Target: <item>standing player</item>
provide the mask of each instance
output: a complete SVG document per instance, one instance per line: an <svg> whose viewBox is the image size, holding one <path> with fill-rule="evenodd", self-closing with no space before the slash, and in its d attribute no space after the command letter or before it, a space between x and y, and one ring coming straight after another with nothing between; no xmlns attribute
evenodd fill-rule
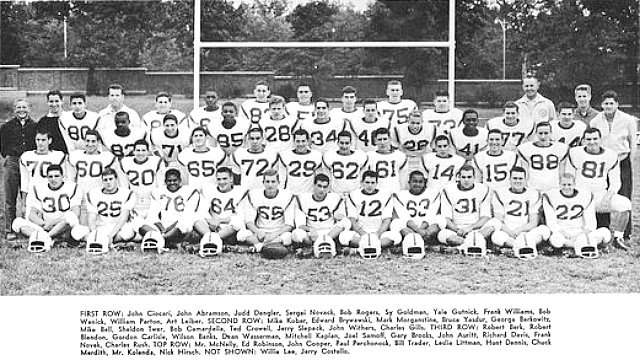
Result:
<svg viewBox="0 0 640 362"><path fill-rule="evenodd" d="M590 126L590 121L600 113L598 111L591 107L590 103L592 98L591 86L587 84L583 84L576 87L574 93L577 106L574 118L583 122L586 126Z"/></svg>
<svg viewBox="0 0 640 362"><path fill-rule="evenodd" d="M161 92L156 95L155 102L155 110L148 112L142 116L142 122L148 133L152 133L154 129L162 127L165 116L170 114L175 117L179 125L182 125L186 115L181 111L172 108L172 102L171 95L165 92Z"/></svg>
<svg viewBox="0 0 640 362"><path fill-rule="evenodd" d="M450 105L448 92L444 91L436 91L434 99L434 109L426 109L423 113L423 117L426 123L433 124L436 128L437 135L446 134L452 129L458 127L462 119L462 111L456 108L451 108Z"/></svg>
<svg viewBox="0 0 640 362"><path fill-rule="evenodd" d="M580 146L584 132L588 126L582 122L574 122L574 106L567 102L561 102L558 107L558 120L550 121L552 137L552 140L564 143L569 147L573 147Z"/></svg>
<svg viewBox="0 0 640 362"><path fill-rule="evenodd" d="M317 151L309 149L309 134L303 129L298 129L293 133L294 143L294 147L280 152L279 157L279 162L283 165L286 175L286 179L284 188L296 195L306 192L311 192L313 189L313 177L322 165L322 154Z"/></svg>
<svg viewBox="0 0 640 362"><path fill-rule="evenodd" d="M517 164L517 153L509 150L503 150L502 144L502 133L497 129L492 129L488 131L488 149L475 155L474 160L475 165L479 173L479 180L493 190L500 188L507 188L511 185L508 176L509 171Z"/></svg>
<svg viewBox="0 0 640 362"><path fill-rule="evenodd" d="M191 143L192 147L188 147L178 154L178 161L182 167L186 168L189 174L188 185L200 191L215 184L215 170L222 165L225 160L226 156L223 150L218 147L211 147L207 145L207 130L203 127L197 127L192 131L191 138Z"/></svg>
<svg viewBox="0 0 640 362"><path fill-rule="evenodd" d="M66 159L65 154L61 151L51 151L50 146L52 142L51 136L44 130L36 130L35 141L36 149L32 151L26 151L20 157L20 170L21 192L26 193L30 191L35 184L46 184L48 167L54 165L58 165L64 168L64 164Z"/></svg>
<svg viewBox="0 0 640 362"><path fill-rule="evenodd" d="M60 118L60 128L69 153L75 150L85 150L84 138L87 131L93 130L97 127L98 117L97 113L86 110L86 98L84 94L80 93L76 93L70 96L70 101L71 111L61 113Z"/></svg>
<svg viewBox="0 0 640 362"><path fill-rule="evenodd" d="M377 150L368 152L367 155L368 160L365 167L376 172L378 177L377 182L378 187L392 193L397 192L401 189L400 178L401 172L403 172L407 164L407 156L402 152L398 150L394 150L391 145L391 141L388 129L384 128L380 128L375 132L374 136L376 140Z"/></svg>
<svg viewBox="0 0 640 362"><path fill-rule="evenodd" d="M539 122L536 127L537 140L525 143L518 147L519 158L522 160L529 175L528 186L544 192L550 189L559 187L559 182L560 174L564 173L564 160L568 153L568 146L563 143L551 141L551 125L547 122Z"/></svg>
<svg viewBox="0 0 640 362"><path fill-rule="evenodd" d="M248 133L247 137L248 147L239 148L232 154L232 164L238 169L241 176L240 185L245 189L250 189L259 188L261 184L261 180L267 170L276 166L278 155L273 149L265 146L262 128L252 128Z"/></svg>
<svg viewBox="0 0 640 362"><path fill-rule="evenodd" d="M247 100L241 104L241 116L251 121L252 125L257 125L263 115L268 111L270 90L269 85L266 81L260 81L256 83L253 92L255 98Z"/></svg>
<svg viewBox="0 0 640 362"><path fill-rule="evenodd" d="M278 153L287 149L290 149L292 145L292 135L298 121L293 115L288 115L285 110L285 100L282 96L272 95L269 100L269 111L263 115L259 122L258 126L263 129L265 138L271 147Z"/></svg>
<svg viewBox="0 0 640 362"><path fill-rule="evenodd" d="M373 135L376 130L380 128L385 128L390 129L390 125L389 121L379 116L376 101L368 99L363 102L363 107L364 117L360 119L354 119L349 121L348 125L349 129L353 135L356 148L365 152L373 151L376 150L375 140Z"/></svg>
<svg viewBox="0 0 640 362"><path fill-rule="evenodd" d="M179 153L188 147L190 143L190 137L189 130L185 127L180 127L178 119L174 114L168 114L163 117L161 127L157 127L151 130L150 142L158 155L162 158L166 166L171 167L177 167L177 160Z"/></svg>
<svg viewBox="0 0 640 362"><path fill-rule="evenodd" d="M387 83L386 94L388 98L387 100L378 102L377 106L383 119L388 121L392 128L402 125L408 121L410 113L418 108L416 103L412 100L406 99L402 99L403 93L402 83L397 80L392 80Z"/></svg>
<svg viewBox="0 0 640 362"><path fill-rule="evenodd" d="M204 96L205 106L196 108L189 113L188 120L188 124L190 129L198 127L207 127L213 121L221 122L222 120L221 108L217 105L218 95L214 90L207 90Z"/></svg>
<svg viewBox="0 0 640 362"><path fill-rule="evenodd" d="M457 155L450 153L450 141L448 136L442 134L435 137L435 152L429 153L422 156L422 166L428 173L429 178L427 187L439 190L443 189L445 185L453 181L461 168L465 163L465 159Z"/></svg>
<svg viewBox="0 0 640 362"><path fill-rule="evenodd" d="M487 140L488 132L486 128L478 128L478 114L476 110L470 109L465 111L464 112L462 118L463 127L458 127L450 130L450 135L453 147L454 147L458 155L464 157L467 161L471 161L476 154L487 146Z"/></svg>
<svg viewBox="0 0 640 362"><path fill-rule="evenodd" d="M538 79L530 75L523 77L522 86L525 94L519 99L514 102L519 106L520 119L534 126L541 122L550 122L555 116L556 113L554 103L537 92L540 86Z"/></svg>
<svg viewBox="0 0 640 362"><path fill-rule="evenodd" d="M504 117L496 117L489 120L486 128L490 130L497 129L501 131L502 135L504 149L515 151L517 147L527 141L531 137L534 132L534 125L532 121L521 120L518 116L518 105L513 102L506 102L503 108L504 110Z"/></svg>
<svg viewBox="0 0 640 362"><path fill-rule="evenodd" d="M330 110L328 115L331 119L340 121L345 123L361 120L364 116L362 109L356 106L357 99L356 94L356 89L351 86L345 86L342 90L342 104L341 108L334 108Z"/></svg>
<svg viewBox="0 0 640 362"><path fill-rule="evenodd" d="M238 117L238 113L237 106L232 102L225 102L222 106L222 117L221 121L213 120L208 126L209 133L216 142L219 147L224 151L227 156L230 156L235 150L243 145L245 137L251 126L251 122L243 117Z"/></svg>
<svg viewBox="0 0 640 362"><path fill-rule="evenodd" d="M160 156L150 155L149 146L146 140L138 140L134 145L134 149L133 156L124 157L121 161L121 166L128 182L124 183L136 194L136 203L133 214L142 219L146 218L151 202L151 192L159 186L160 172L162 161Z"/></svg>
<svg viewBox="0 0 640 362"><path fill-rule="evenodd" d="M132 155L135 142L141 139L146 139L147 135L143 128L131 128L130 123L129 114L125 112L118 112L115 116L115 129L108 128L101 131L101 136L104 146L111 151L111 153L120 159L126 156Z"/></svg>
<svg viewBox="0 0 640 362"><path fill-rule="evenodd" d="M303 120L310 119L314 119L314 105L312 101L312 97L313 95L311 89L308 85L304 84L300 84L297 89L297 97L298 101L291 102L287 103L285 108L287 113L295 118L298 122L302 122Z"/></svg>
<svg viewBox="0 0 640 362"><path fill-rule="evenodd" d="M122 86L118 84L113 84L109 86L108 93L109 105L103 109L98 114L98 125L97 129L102 133L105 131L111 131L117 127L115 120L117 113L123 112L127 114L131 124L130 125L131 128L142 128L142 123L138 113L124 104L124 91Z"/></svg>
<svg viewBox="0 0 640 362"><path fill-rule="evenodd" d="M393 143L408 157L408 171L420 169L421 157L432 150L431 145L435 136L435 127L431 124L424 124L422 116L419 110L414 110L409 114L408 121L393 128Z"/></svg>
<svg viewBox="0 0 640 362"><path fill-rule="evenodd" d="M342 118L333 118L329 116L329 109L328 102L323 99L317 99L315 103L316 114L316 118L304 121L301 123L300 128L304 129L309 133L311 141L311 148L324 154L327 151L332 150L337 148L337 134L346 128L346 121Z"/></svg>
<svg viewBox="0 0 640 362"><path fill-rule="evenodd" d="M48 92L46 97L48 110L47 114L39 119L36 128L49 134L52 140L50 147L51 150L57 151L61 151L66 154L68 154L67 147L63 136L61 130L59 118L64 109L62 108L63 102L63 98L61 92L57 90L53 90Z"/></svg>
<svg viewBox="0 0 640 362"><path fill-rule="evenodd" d="M352 134L347 131L343 131L338 134L338 149L325 152L323 156L323 164L330 172L332 177L331 190L345 196L360 187L360 174L368 160L367 155L361 149L351 150L352 138Z"/></svg>

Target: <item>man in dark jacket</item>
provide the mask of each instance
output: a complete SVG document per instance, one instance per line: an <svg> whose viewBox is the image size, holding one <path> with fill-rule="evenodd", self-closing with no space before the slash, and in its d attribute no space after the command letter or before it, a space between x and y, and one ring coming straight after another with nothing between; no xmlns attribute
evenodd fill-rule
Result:
<svg viewBox="0 0 640 362"><path fill-rule="evenodd" d="M37 124L37 129L45 131L51 136L52 140L50 147L51 150L57 150L68 154L67 147L60 129L59 117L62 112L62 100L63 98L61 92L57 90L52 90L47 93L47 100L48 112L45 116L41 117Z"/></svg>

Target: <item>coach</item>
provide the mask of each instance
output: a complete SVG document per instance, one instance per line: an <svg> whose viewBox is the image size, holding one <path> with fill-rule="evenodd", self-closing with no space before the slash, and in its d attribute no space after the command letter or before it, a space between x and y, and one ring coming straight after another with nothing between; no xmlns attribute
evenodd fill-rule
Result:
<svg viewBox="0 0 640 362"><path fill-rule="evenodd" d="M16 216L16 209L17 199L21 183L20 176L19 158L25 152L31 150L35 150L35 137L36 123L29 115L30 110L28 101L25 99L17 99L14 103L14 107L15 116L0 127L0 152L4 158L5 219L6 239L10 241L16 239L17 235L11 232L11 226Z"/></svg>

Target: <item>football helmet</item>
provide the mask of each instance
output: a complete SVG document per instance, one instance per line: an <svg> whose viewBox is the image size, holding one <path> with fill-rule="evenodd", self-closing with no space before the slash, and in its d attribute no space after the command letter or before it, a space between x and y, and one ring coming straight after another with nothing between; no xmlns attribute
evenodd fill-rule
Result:
<svg viewBox="0 0 640 362"><path fill-rule="evenodd" d="M223 248L223 242L218 233L210 232L205 233L200 241L199 255L204 258L208 257L212 257L221 253Z"/></svg>
<svg viewBox="0 0 640 362"><path fill-rule="evenodd" d="M96 231L92 231L87 235L86 240L86 249L87 253L92 254L101 254L109 252L109 243L105 235L100 234Z"/></svg>
<svg viewBox="0 0 640 362"><path fill-rule="evenodd" d="M463 246L463 251L467 256L477 258L486 257L486 241L482 235L479 232L473 231L466 236Z"/></svg>
<svg viewBox="0 0 640 362"><path fill-rule="evenodd" d="M141 247L141 251L155 250L161 254L164 249L165 241L162 235L157 231L151 231L146 233L142 240Z"/></svg>
<svg viewBox="0 0 640 362"><path fill-rule="evenodd" d="M379 257L381 253L381 244L379 239L377 235L373 233L369 233L362 236L360 240L358 248L358 252L362 258L369 259L375 259Z"/></svg>
<svg viewBox="0 0 640 362"><path fill-rule="evenodd" d="M535 244L530 242L526 237L526 233L522 233L516 237L513 249L514 249L514 253L516 257L527 260L536 258L538 255L537 249Z"/></svg>
<svg viewBox="0 0 640 362"><path fill-rule="evenodd" d="M582 233L576 237L574 247L576 254L582 258L593 259L598 258L599 254L598 249L596 244L592 243L590 239L586 234Z"/></svg>
<svg viewBox="0 0 640 362"><path fill-rule="evenodd" d="M43 229L40 229L33 232L29 238L27 250L30 252L37 253L48 251L52 246L53 242L49 234Z"/></svg>
<svg viewBox="0 0 640 362"><path fill-rule="evenodd" d="M407 258L418 259L424 258L425 254L425 247L423 238L419 234L415 233L408 233L404 238L402 242L402 248L403 256Z"/></svg>
<svg viewBox="0 0 640 362"><path fill-rule="evenodd" d="M313 245L313 253L316 258L329 259L335 257L336 253L336 248L334 240L330 236L326 235L320 235L316 240Z"/></svg>

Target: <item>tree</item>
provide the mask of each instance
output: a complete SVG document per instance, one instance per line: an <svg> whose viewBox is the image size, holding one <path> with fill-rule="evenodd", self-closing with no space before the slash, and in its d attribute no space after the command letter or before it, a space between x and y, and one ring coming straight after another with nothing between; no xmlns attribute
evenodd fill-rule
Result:
<svg viewBox="0 0 640 362"><path fill-rule="evenodd" d="M302 5L298 5L285 19L290 23L294 33L294 38L297 40L325 40L309 34L311 29L320 27L328 21L334 15L338 12L338 7L325 0L316 0Z"/></svg>

